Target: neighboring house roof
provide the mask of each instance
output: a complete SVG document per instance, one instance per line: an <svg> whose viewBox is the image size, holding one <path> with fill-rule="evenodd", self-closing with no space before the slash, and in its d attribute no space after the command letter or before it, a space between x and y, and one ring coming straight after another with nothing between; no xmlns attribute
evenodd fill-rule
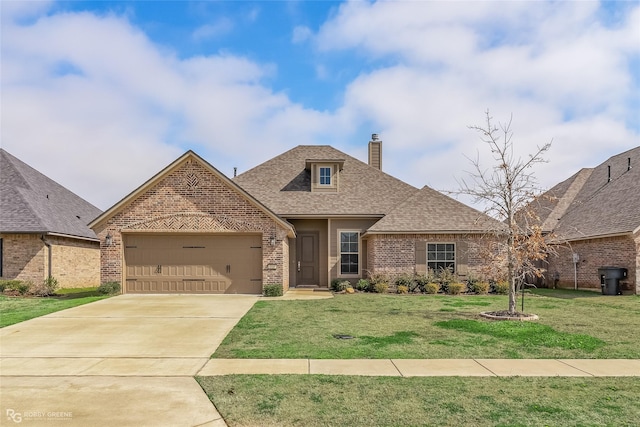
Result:
<svg viewBox="0 0 640 427"><path fill-rule="evenodd" d="M300 145L237 176L235 182L279 215L284 217L305 216L381 216L388 214L398 205L418 191L416 188L344 153L329 146L316 146ZM327 159L335 159L344 160L339 179L339 191L332 193L321 193L311 192L311 177L307 166L310 161L321 161Z"/></svg>
<svg viewBox="0 0 640 427"><path fill-rule="evenodd" d="M476 233L499 230L505 228L503 224L487 215L464 204L429 187L425 186L398 206L386 216L368 229L367 234L410 233Z"/></svg>
<svg viewBox="0 0 640 427"><path fill-rule="evenodd" d="M96 240L96 235L87 225L91 220L100 214L101 210L13 156L4 150L0 148L0 233L51 233Z"/></svg>
<svg viewBox="0 0 640 427"><path fill-rule="evenodd" d="M540 202L548 204L544 209L538 208L544 231L553 231L559 239L574 240L635 232L640 226L640 146L612 157L595 168L583 169L567 180L557 185L545 193L542 199L546 198L553 202Z"/></svg>
<svg viewBox="0 0 640 427"><path fill-rule="evenodd" d="M270 217L288 231L290 237L294 237L295 233L292 225L278 216L266 206L231 180L218 170L191 150L184 154L136 189L92 221L89 226L93 228L117 214L123 208L166 176L189 160L194 160L198 162L229 187L244 197L251 203Z"/></svg>

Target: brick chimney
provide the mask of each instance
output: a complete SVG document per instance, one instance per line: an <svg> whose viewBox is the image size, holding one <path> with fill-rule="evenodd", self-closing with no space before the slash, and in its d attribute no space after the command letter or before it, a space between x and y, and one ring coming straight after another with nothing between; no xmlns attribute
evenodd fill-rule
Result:
<svg viewBox="0 0 640 427"><path fill-rule="evenodd" d="M372 134L371 139L368 146L368 164L373 167L382 170L382 142L379 138L378 134Z"/></svg>

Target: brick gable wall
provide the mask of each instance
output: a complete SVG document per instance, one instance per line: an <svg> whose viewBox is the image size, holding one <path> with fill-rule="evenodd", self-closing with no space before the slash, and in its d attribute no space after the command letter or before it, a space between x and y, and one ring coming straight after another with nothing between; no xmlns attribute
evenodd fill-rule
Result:
<svg viewBox="0 0 640 427"><path fill-rule="evenodd" d="M239 193L229 187L206 167L194 160L187 160L178 166L119 211L111 218L94 229L101 242L101 283L113 281L123 282L123 258L122 233L131 232L226 233L258 233L262 234L263 268L263 284L281 283L288 290L288 246L287 231L266 213L255 206ZM108 233L112 236L112 244L106 247L105 240ZM276 246L271 246L271 238L276 238Z"/></svg>

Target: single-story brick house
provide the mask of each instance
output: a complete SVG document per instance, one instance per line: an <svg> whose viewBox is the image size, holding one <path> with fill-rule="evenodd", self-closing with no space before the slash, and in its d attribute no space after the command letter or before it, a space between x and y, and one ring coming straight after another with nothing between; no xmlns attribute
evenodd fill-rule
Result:
<svg viewBox="0 0 640 427"><path fill-rule="evenodd" d="M558 256L549 256L545 286L589 288L600 288L599 268L613 266L627 269L628 275L621 283L622 292L640 294L640 146L612 157L594 168L584 168L566 180L558 184L545 193L536 209L540 214L544 233L552 233L553 240L566 243L557 245Z"/></svg>
<svg viewBox="0 0 640 427"><path fill-rule="evenodd" d="M333 278L355 280L376 272L399 273L423 272L428 268L450 267L463 277L480 267L479 250L491 219L482 213L427 187L420 190L381 171L383 143L374 136L369 144L369 163L365 163L329 146L298 146L231 179L190 150L89 224L101 240L101 280L124 282L123 292L204 293L261 293L263 285L278 283L285 287L328 287Z"/></svg>
<svg viewBox="0 0 640 427"><path fill-rule="evenodd" d="M65 288L98 286L100 282L100 240L87 224L102 212L101 210L21 161L4 150L0 148L0 279L5 280L15 279L27 282L39 283L51 276L58 280L59 286Z"/></svg>

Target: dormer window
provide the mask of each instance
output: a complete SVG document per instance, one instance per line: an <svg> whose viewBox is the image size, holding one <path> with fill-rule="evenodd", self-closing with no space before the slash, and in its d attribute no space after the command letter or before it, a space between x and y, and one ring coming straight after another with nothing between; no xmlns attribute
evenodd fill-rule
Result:
<svg viewBox="0 0 640 427"><path fill-rule="evenodd" d="M311 179L311 192L330 193L334 193L339 191L339 174L344 164L344 159L308 159L307 158L305 168L310 171Z"/></svg>
<svg viewBox="0 0 640 427"><path fill-rule="evenodd" d="M331 171L332 167L321 167L319 168L320 176L320 185L326 186L330 186L331 184L331 177L332 173Z"/></svg>

